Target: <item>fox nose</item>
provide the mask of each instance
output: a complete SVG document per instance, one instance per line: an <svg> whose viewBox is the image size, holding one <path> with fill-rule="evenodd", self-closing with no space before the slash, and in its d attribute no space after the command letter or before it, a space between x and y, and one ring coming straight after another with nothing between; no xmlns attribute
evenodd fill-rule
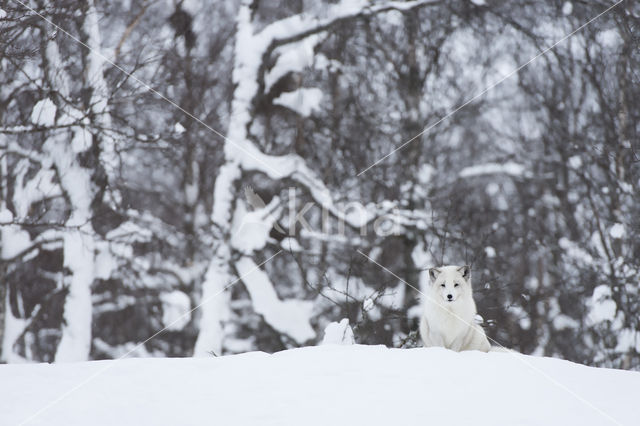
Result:
<svg viewBox="0 0 640 426"><path fill-rule="evenodd" d="M448 294L447 296L448 300L451 300L453 298L452 294Z"/></svg>

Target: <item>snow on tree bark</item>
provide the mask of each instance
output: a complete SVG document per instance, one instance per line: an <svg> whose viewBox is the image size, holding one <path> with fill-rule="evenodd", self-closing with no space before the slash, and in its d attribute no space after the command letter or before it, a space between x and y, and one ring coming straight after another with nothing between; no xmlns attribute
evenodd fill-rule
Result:
<svg viewBox="0 0 640 426"><path fill-rule="evenodd" d="M194 348L194 356L199 357L211 356L211 352L217 355L222 355L224 337L224 326L229 317L230 308L229 307L230 295L225 291L225 287L232 283L233 277L229 270L231 259L229 248L224 244L219 244L216 252L210 262L202 284L201 313L198 336Z"/></svg>
<svg viewBox="0 0 640 426"><path fill-rule="evenodd" d="M320 33L339 21L393 9L404 10L437 2L430 0L404 3L392 3L372 6L366 2L343 2L330 6L325 17L320 18L303 14L283 19L267 26L256 34L252 20L251 2L243 1L237 13L233 81L236 85L231 106L229 129L224 145L226 163L222 167L216 180L212 218L213 225L223 240L227 241L232 230L232 220L237 205L233 202L238 184L244 171L258 171L274 179L290 178L308 190L316 202L350 226L360 227L377 217L369 211L364 215L347 215L334 204L332 194L315 172L297 155L274 156L263 153L250 139L248 133L254 118L253 101L263 88L261 84L265 55L276 46L283 46ZM278 306L279 302L271 285L262 271L254 271L243 281L252 296L257 312L262 313L266 321L277 330L285 331L299 342L311 338L311 329L308 325L309 312L306 308L294 310L293 305L281 305L291 307L286 315L291 321L307 325L299 330L288 330L267 305ZM221 348L222 336L216 334L221 330L218 316L211 311L215 308L213 304L204 304L195 353L202 354L206 346ZM218 250L212 261L203 284L203 295L220 289L229 277L227 269L230 262L230 251ZM247 256L235 264L241 277L247 270L250 260ZM233 239L219 244L229 244L234 251ZM269 303L265 303L264 294L270 294ZM279 69L279 73L287 73L285 69ZM221 303L215 303L220 310ZM293 63L291 67L295 69L297 65ZM264 217L265 223L271 219Z"/></svg>
<svg viewBox="0 0 640 426"><path fill-rule="evenodd" d="M54 131L45 143L44 149L52 159L58 174L61 186L71 205L71 214L66 222L63 243L64 266L69 273L64 283L68 292L65 299L61 339L55 354L55 361L75 361L88 359L91 346L91 322L92 314L91 287L95 278L95 244L99 238L92 226L93 212L92 206L100 194L92 179L92 174L100 170L84 168L79 162L77 154L90 148L92 144L99 144L99 168L104 167L108 177L112 180L117 168L117 158L113 139L109 134L111 122L108 106L109 89L104 79L104 58L100 55L101 42L97 11L93 2L89 0L84 11L82 30L88 49L83 51L85 68L83 85L91 94L90 101L94 132L93 143L87 143L88 134L79 126L71 126L71 138L65 129ZM56 40L48 40L46 51L47 74L65 99L69 96L69 78L65 74ZM63 102L59 105L58 124L72 124L81 118L83 114ZM110 198L113 194L107 190L108 201L117 202L120 197Z"/></svg>

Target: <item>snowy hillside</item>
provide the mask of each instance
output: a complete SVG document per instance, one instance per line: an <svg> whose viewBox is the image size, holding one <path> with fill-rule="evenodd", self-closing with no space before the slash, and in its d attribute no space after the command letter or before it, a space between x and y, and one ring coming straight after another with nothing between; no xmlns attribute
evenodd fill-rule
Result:
<svg viewBox="0 0 640 426"><path fill-rule="evenodd" d="M638 424L638 401L640 397L640 373L587 367L562 360L504 353L454 352L437 348L404 350L373 346L340 346L329 345L284 351L271 355L257 352L218 358L164 359L134 359L80 363L0 366L0 425L18 424L93 375L91 380L36 417L29 424L56 425L181 425L211 424L240 426L252 425L573 425Z"/></svg>

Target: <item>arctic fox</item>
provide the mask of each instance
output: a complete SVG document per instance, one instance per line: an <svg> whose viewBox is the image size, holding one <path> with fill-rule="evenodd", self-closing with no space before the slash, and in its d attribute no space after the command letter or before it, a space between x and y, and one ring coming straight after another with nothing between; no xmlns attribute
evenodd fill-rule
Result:
<svg viewBox="0 0 640 426"><path fill-rule="evenodd" d="M429 273L430 281L424 302L424 311L420 325L420 334L425 347L439 346L457 351L472 350L489 351L491 347L482 327L475 323L476 307L472 293L470 270L468 266L444 266L436 268L430 268Z"/></svg>

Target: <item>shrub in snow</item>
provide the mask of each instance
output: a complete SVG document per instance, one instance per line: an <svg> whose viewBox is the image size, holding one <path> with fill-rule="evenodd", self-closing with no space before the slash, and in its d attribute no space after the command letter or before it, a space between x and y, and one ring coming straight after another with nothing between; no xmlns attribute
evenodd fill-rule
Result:
<svg viewBox="0 0 640 426"><path fill-rule="evenodd" d="M354 335L349 323L349 318L345 318L338 322L333 322L326 326L324 332L324 337L321 344L324 345L328 344L351 345L355 343Z"/></svg>

